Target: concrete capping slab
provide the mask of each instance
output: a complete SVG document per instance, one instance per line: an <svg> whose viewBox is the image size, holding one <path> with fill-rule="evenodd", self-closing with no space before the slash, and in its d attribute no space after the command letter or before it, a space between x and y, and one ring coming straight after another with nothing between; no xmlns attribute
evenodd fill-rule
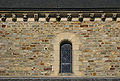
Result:
<svg viewBox="0 0 120 81"><path fill-rule="evenodd" d="M9 78L5 77L6 78L2 77L1 76L0 81L120 81L120 77L20 77L22 78L17 77L13 78Z"/></svg>

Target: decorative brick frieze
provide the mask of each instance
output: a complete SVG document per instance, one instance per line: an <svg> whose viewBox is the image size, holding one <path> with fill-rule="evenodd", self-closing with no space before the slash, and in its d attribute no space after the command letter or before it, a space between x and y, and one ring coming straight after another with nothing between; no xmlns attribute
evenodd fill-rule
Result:
<svg viewBox="0 0 120 81"><path fill-rule="evenodd" d="M20 21L20 18L22 18L21 22L22 21L26 22L29 21L45 21L49 22L54 20L53 19L53 18L57 19L53 21L59 21L58 22L62 20L64 20L64 18L68 18L64 21L81 21L79 22L86 21L92 21L90 22L96 21L99 17L100 19L100 21L118 21L118 19L120 16L120 14L118 13L104 13L106 12L101 13L97 12L93 13L86 13L88 12L84 13L67 13L63 12L65 13L59 12L61 13L50 12L52 13L3 13L5 14L1 13L1 21L5 22L6 20L7 19L8 19L14 22L19 21ZM77 18L78 19L73 19L73 18ZM10 18L12 19L9 19Z"/></svg>

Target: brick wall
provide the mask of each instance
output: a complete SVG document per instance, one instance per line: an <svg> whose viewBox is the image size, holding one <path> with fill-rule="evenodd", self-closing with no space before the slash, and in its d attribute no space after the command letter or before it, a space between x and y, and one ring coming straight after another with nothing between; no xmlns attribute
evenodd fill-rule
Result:
<svg viewBox="0 0 120 81"><path fill-rule="evenodd" d="M118 77L120 74L120 23L115 21L104 21L106 22L98 21L91 22L89 21L79 22L75 21L67 22L69 21L61 22L31 22L26 22L19 21L15 22L0 22L0 76L3 77L35 77L54 76L54 71L53 67L57 67L53 65L54 60L55 62L53 55L55 49L54 48L53 39L55 39L56 35L61 33L64 32L68 32L72 33L78 37L80 42L81 42L79 45L79 49L77 53L79 53L79 57L77 57L79 60L78 64L79 68L76 68L82 73L82 77L109 77L113 76L114 77ZM74 74L70 76L74 76ZM58 76L60 76L59 73Z"/></svg>

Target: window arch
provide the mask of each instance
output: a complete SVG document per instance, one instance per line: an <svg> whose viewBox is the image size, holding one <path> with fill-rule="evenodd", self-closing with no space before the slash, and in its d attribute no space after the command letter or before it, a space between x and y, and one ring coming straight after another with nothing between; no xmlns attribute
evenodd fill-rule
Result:
<svg viewBox="0 0 120 81"><path fill-rule="evenodd" d="M57 34L55 38L52 40L52 44L55 45L53 47L54 49L53 54L54 60L52 64L53 64L53 69L54 71L52 75L51 73L51 76L56 77L58 77L58 75L63 75L64 77L64 73L60 73L60 43L62 46L62 42L66 40L70 41L72 44L72 74L66 73L69 75L76 76L74 77L79 76L77 77L82 76L83 76L83 73L79 71L79 65L78 64L80 63L79 59L79 55L81 52L78 53L77 49L78 50L79 50L79 46L82 44L80 40L79 36L75 35L74 33L66 32L62 32L58 34Z"/></svg>
<svg viewBox="0 0 120 81"><path fill-rule="evenodd" d="M61 42L60 45L60 68L59 73L72 73L72 43L70 42L71 41L65 40Z"/></svg>

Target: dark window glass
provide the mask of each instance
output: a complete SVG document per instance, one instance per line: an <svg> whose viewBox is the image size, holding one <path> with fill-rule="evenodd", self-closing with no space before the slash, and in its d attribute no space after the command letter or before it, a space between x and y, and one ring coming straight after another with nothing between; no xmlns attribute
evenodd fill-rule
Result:
<svg viewBox="0 0 120 81"><path fill-rule="evenodd" d="M63 41L62 43L61 41L60 48L60 73L72 73L72 44L68 41Z"/></svg>

